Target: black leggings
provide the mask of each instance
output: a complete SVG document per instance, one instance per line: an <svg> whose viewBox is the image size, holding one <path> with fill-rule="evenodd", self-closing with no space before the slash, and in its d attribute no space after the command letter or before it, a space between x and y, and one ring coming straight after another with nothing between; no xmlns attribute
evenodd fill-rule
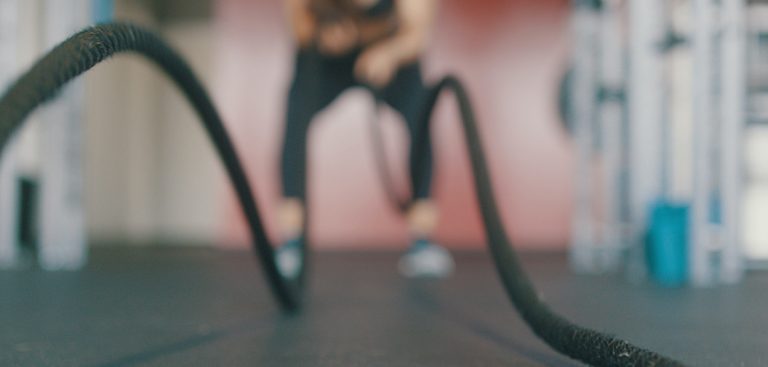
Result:
<svg viewBox="0 0 768 367"><path fill-rule="evenodd" d="M290 198L297 198L303 201L306 197L307 134L311 123L316 114L329 105L346 89L359 86L372 89L359 83L354 76L354 65L360 53L356 52L347 56L332 58L320 54L313 50L301 50L297 55L293 80L289 92L282 155L282 180L283 196ZM431 140L426 136L426 158L416 167L413 139L422 110L427 91L423 82L419 63L414 63L401 68L388 86L375 93L386 103L400 113L407 125L412 141L409 157L412 193L416 199L428 198L430 194L432 167Z"/></svg>

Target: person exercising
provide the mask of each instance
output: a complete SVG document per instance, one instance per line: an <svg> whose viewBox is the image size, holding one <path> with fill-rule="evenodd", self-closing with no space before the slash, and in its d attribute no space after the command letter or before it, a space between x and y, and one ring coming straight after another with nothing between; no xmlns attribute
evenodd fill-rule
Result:
<svg viewBox="0 0 768 367"><path fill-rule="evenodd" d="M424 105L427 91L423 81L418 60L426 46L429 31L437 6L437 0L286 0L288 18L298 47L293 78L288 95L281 166L282 189L284 198L279 210L279 221L285 242L277 251L277 264L285 277L297 276L302 262L300 249L302 245L305 220L307 133L315 115L329 105L344 91L353 87L364 87L399 113L406 124L412 140ZM415 145L411 143L410 162L411 185L414 201L407 211L407 219L413 238L412 244L399 263L400 271L407 276L440 277L450 275L454 266L451 255L442 247L429 240L437 222L437 211L430 197L432 169L431 144L427 136L426 157L420 162L415 162ZM415 172L418 164L422 172Z"/></svg>

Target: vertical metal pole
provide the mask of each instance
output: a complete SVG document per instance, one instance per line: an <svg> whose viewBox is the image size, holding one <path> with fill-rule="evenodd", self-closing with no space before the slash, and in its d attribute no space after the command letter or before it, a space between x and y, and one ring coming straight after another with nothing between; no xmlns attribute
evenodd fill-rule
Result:
<svg viewBox="0 0 768 367"><path fill-rule="evenodd" d="M0 267L13 267L18 261L18 251L17 230L18 226L17 203L16 150L16 140L15 138L7 144L0 159ZM17 45L18 37L18 0L0 0L0 91L4 91L12 79L17 70L18 58L18 49Z"/></svg>
<svg viewBox="0 0 768 367"><path fill-rule="evenodd" d="M692 149L692 141L693 135L692 128L692 96L693 90L691 86L693 77L692 64L692 54L689 46L672 48L668 53L669 82L670 90L668 94L669 138L670 156L668 157L670 173L669 190L669 198L675 203L690 203L692 199L692 174L693 170ZM692 7L690 1L675 3L671 8L671 29L678 34L686 36L691 34Z"/></svg>
<svg viewBox="0 0 768 367"><path fill-rule="evenodd" d="M662 193L661 180L661 133L663 117L663 101L662 58L660 52L660 47L664 34L662 6L662 0L629 0L629 64L630 68L628 93L629 101L629 131L630 139L629 160L630 170L629 174L630 186L630 215L635 249L640 248L647 225L647 215L651 203L660 198Z"/></svg>
<svg viewBox="0 0 768 367"><path fill-rule="evenodd" d="M741 205L743 186L743 152L742 135L744 130L746 114L746 27L745 0L723 0L722 16L723 20L722 47L722 69L720 73L722 89L722 133L721 156L722 192L721 281L728 283L738 282L743 274L743 258L742 251L743 239L741 235Z"/></svg>
<svg viewBox="0 0 768 367"><path fill-rule="evenodd" d="M701 286L710 284L712 280L712 271L710 262L711 236L709 228L709 216L711 209L711 156L713 100L713 72L712 68L713 46L713 7L712 0L693 0L693 35L692 39L694 64L693 95L693 162L694 166L693 179L693 198L691 210L689 244L690 281L695 285Z"/></svg>
<svg viewBox="0 0 768 367"><path fill-rule="evenodd" d="M593 136L595 115L596 77L595 37L596 27L595 10L586 2L576 0L573 6L572 26L573 42L572 62L573 68L573 81L570 95L571 111L575 111L573 118L574 139L577 151L576 158L574 196L574 206L572 226L571 262L576 271L595 272L595 218L593 204Z"/></svg>
<svg viewBox="0 0 768 367"><path fill-rule="evenodd" d="M617 99L615 94L623 89L624 77L624 45L622 41L621 16L621 10L617 1L606 1L600 16L600 77L603 90L611 94L610 98L602 103L599 116L602 147L602 212L603 216L601 266L608 270L615 270L619 267L620 251L623 246L621 231L624 224L621 217L621 191L620 187L621 177L622 148L623 102Z"/></svg>

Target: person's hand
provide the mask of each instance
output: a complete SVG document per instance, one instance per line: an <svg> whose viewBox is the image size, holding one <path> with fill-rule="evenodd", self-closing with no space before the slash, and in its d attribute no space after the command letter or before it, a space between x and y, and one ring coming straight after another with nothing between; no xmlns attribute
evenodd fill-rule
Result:
<svg viewBox="0 0 768 367"><path fill-rule="evenodd" d="M390 83L398 68L398 63L392 53L386 47L374 47L368 49L362 53L356 62L355 69L355 74L359 81L370 85L376 88L381 88L385 87Z"/></svg>
<svg viewBox="0 0 768 367"><path fill-rule="evenodd" d="M317 39L319 51L327 55L334 56L340 56L352 50L358 44L358 36L357 29L351 21L345 20L335 22L321 26Z"/></svg>

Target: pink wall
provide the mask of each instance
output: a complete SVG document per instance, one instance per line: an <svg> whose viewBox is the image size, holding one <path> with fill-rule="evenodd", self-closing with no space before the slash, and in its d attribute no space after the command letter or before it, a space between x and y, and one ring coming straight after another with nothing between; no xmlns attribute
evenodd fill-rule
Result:
<svg viewBox="0 0 768 367"><path fill-rule="evenodd" d="M425 59L426 75L432 80L449 71L457 73L467 84L475 101L490 162L499 205L513 240L520 246L564 247L569 231L571 165L570 146L558 127L554 102L558 78L567 53L567 0L444 0L434 35L434 42ZM279 198L278 165L284 97L292 63L292 48L279 1L219 0L217 4L217 58L216 98L233 133L265 213L273 213ZM315 122L310 144L312 237L316 244L326 247L404 245L408 237L404 223L389 207L374 171L367 126L371 108L364 92L353 92L345 95ZM437 162L435 194L442 213L437 239L452 246L480 246L483 238L462 136L453 104L444 102L438 112L434 134ZM393 165L400 183L405 187L405 132L400 123L390 116L384 126ZM244 244L247 237L239 211L230 192L222 190L225 204L222 234L224 242ZM268 217L267 226L274 231L274 217Z"/></svg>

